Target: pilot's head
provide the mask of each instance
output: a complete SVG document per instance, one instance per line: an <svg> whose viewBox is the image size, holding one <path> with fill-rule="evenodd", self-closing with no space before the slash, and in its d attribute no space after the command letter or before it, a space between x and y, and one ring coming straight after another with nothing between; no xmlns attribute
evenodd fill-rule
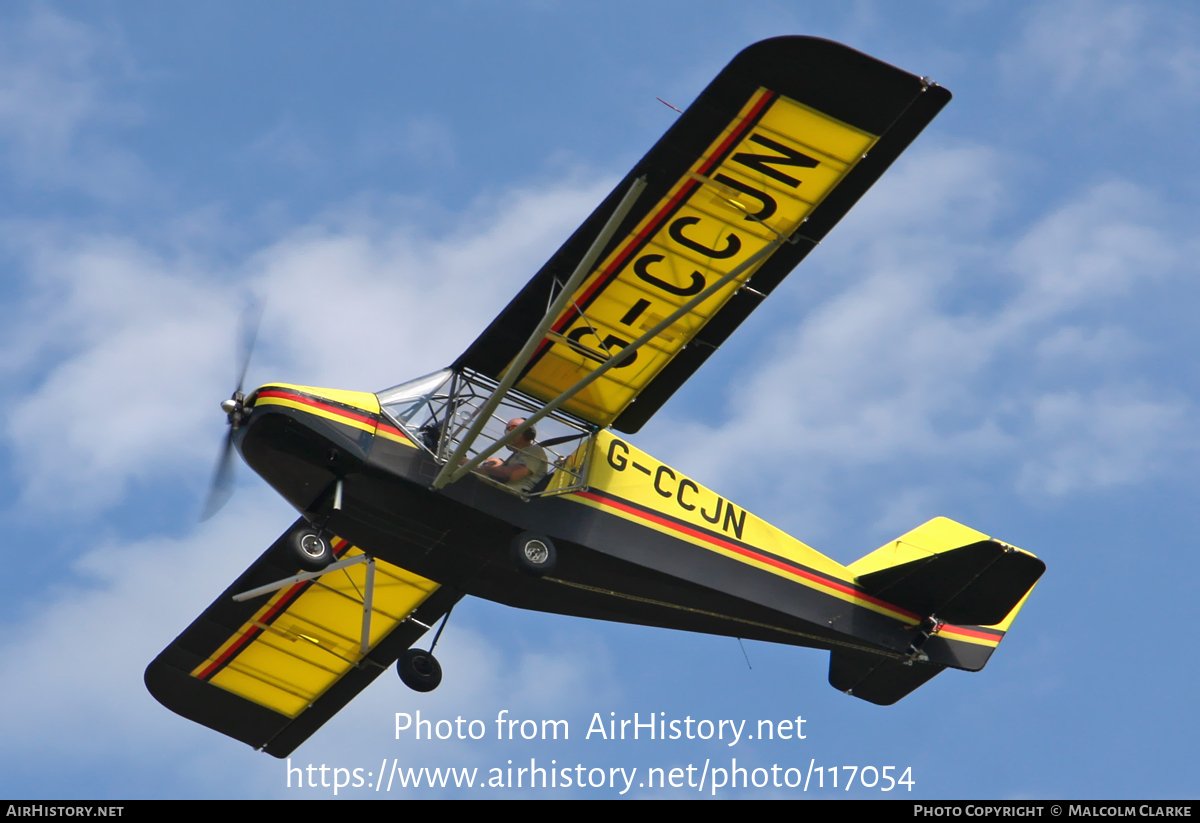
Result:
<svg viewBox="0 0 1200 823"><path fill-rule="evenodd" d="M536 428L532 426L525 430L517 439L513 441L512 445L517 446L522 446L532 444L536 437ZM507 423L506 428L506 434L525 422L526 418L514 418Z"/></svg>

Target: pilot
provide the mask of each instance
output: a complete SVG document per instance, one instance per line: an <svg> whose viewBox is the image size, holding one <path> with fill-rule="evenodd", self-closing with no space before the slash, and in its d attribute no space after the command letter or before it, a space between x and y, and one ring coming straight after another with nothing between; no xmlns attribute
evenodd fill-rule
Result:
<svg viewBox="0 0 1200 823"><path fill-rule="evenodd" d="M513 452L506 460L493 456L477 466L476 471L501 482L517 491L528 493L547 474L548 462L545 450L533 442L536 436L535 427L530 427L507 446ZM506 426L506 434L525 422L525 418L516 418L509 421Z"/></svg>

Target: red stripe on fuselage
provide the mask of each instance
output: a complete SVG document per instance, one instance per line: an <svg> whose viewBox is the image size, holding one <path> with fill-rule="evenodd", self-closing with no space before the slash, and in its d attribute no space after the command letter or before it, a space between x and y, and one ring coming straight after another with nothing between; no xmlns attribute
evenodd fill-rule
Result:
<svg viewBox="0 0 1200 823"><path fill-rule="evenodd" d="M966 628L952 624L943 624L939 630L938 635L943 631L948 631L953 634L959 634L986 640L998 642L1003 639L1005 633L1001 631L978 628ZM943 639L953 640L953 637Z"/></svg>
<svg viewBox="0 0 1200 823"><path fill-rule="evenodd" d="M266 390L258 392L257 397L276 397L289 400L322 409L359 422L378 425L378 419L365 413L357 413L296 393L280 390Z"/></svg>
<svg viewBox="0 0 1200 823"><path fill-rule="evenodd" d="M778 568L788 573L845 593L911 619L914 623L920 621L920 616L882 600L873 597L850 585L824 577L800 567L722 539L698 528L686 526L668 518L649 513L618 500L584 491L578 495L688 535L735 553Z"/></svg>
<svg viewBox="0 0 1200 823"><path fill-rule="evenodd" d="M406 433L395 427L381 421L377 425L377 431L379 431L402 438L406 440L410 440Z"/></svg>

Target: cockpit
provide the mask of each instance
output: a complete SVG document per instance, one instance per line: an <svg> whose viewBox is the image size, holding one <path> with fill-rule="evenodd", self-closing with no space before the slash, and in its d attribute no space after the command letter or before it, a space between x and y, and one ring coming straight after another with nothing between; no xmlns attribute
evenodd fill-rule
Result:
<svg viewBox="0 0 1200 823"><path fill-rule="evenodd" d="M494 380L472 372L445 369L376 393L383 413L417 445L443 466L454 457L477 422L483 407L498 385ZM509 483L484 473L488 463L474 473L484 483L528 499L572 492L584 487L595 427L562 413L552 413L535 422L532 441L526 436L500 450L491 464L527 465L532 473ZM512 430L511 421L530 418L544 407L545 403L511 389L489 414L477 436L471 439L460 460L474 460ZM529 475L540 475L530 482Z"/></svg>

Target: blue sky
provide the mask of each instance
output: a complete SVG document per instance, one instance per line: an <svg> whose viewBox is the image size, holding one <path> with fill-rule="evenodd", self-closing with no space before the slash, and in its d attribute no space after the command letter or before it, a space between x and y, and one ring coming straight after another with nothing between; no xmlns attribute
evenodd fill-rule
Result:
<svg viewBox="0 0 1200 823"><path fill-rule="evenodd" d="M292 762L377 772L380 764L488 769L524 765L638 769L629 796L711 796L711 788L639 789L647 768L862 766L911 768L914 797L1195 797L1196 664L1185 627L1197 619L1197 416L1195 219L1200 189L1191 129L1200 111L1200 18L1187 3L569 3L135 4L5 3L0 13L0 292L8 309L0 340L0 518L9 540L0 594L0 794L50 798L332 796L332 788L288 789L285 765L163 710L141 686L143 667L292 521L290 509L247 470L232 504L205 525L195 523L225 423L217 407L234 380L233 332L248 292L269 296L250 378L375 391L448 364L677 116L655 97L683 108L739 49L769 35L810 34L835 39L949 87L956 99L851 214L633 442L844 563L941 514L1039 554L1049 571L984 673L947 672L890 709L861 703L827 686L825 653L760 643L731 640L521 612L481 601L463 602L438 646L447 679L436 693L416 696L387 674L295 753ZM633 713L732 721L805 717L804 741L608 741L584 738L593 715L632 719ZM483 741L394 739L396 712L488 721ZM504 709L515 719L568 719L568 742L496 741L494 718ZM840 789L719 788L717 797L897 797L858 786ZM389 796L519 796L522 790L393 790ZM617 796L606 787L534 792L569 798Z"/></svg>

